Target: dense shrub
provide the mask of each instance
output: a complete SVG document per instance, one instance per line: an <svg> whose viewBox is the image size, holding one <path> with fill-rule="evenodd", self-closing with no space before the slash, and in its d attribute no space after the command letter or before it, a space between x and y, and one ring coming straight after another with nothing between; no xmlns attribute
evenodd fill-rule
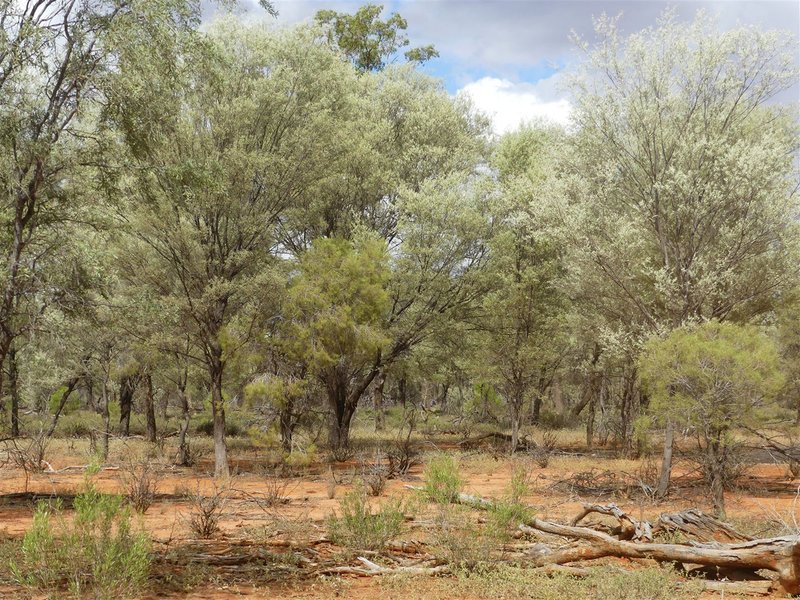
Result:
<svg viewBox="0 0 800 600"><path fill-rule="evenodd" d="M431 459L426 466L424 473L424 490L429 499L435 502L444 504L452 502L456 499L462 488L464 483L458 472L457 464L452 456L445 454L441 454Z"/></svg>
<svg viewBox="0 0 800 600"><path fill-rule="evenodd" d="M366 550L378 550L384 547L388 541L396 537L401 533L404 520L404 506L401 500L391 500L384 503L373 511L368 503L366 490L362 487L357 487L344 495L340 502L339 515L332 515L328 521L328 530L330 538L338 544L346 548L357 551Z"/></svg>
<svg viewBox="0 0 800 600"><path fill-rule="evenodd" d="M104 598L129 597L139 593L147 578L151 564L149 539L144 532L135 532L131 525L130 513L119 496L102 494L89 484L86 490L76 497L74 503L75 516L71 523L66 519L60 503L40 502L36 507L32 527L24 536L18 559L11 566L14 578L19 584L44 589L58 589L66 586L72 594L83 595L90 589L93 597Z"/></svg>

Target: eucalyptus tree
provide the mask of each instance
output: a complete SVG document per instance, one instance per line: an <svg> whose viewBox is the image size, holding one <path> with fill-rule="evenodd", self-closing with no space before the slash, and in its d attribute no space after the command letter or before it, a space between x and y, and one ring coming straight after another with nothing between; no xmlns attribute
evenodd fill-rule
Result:
<svg viewBox="0 0 800 600"><path fill-rule="evenodd" d="M358 111L359 88L354 69L318 40L315 31L305 28L273 33L264 27L243 28L231 20L214 27L207 37L193 36L181 50L181 60L150 61L148 86L140 85L141 60L152 58L142 51L130 57L132 76L117 80L116 124L124 131L132 165L121 184L133 211L128 227L134 238L129 258L129 277L145 281L164 308L192 338L191 358L203 365L209 382L214 428L216 476L228 475L225 417L224 380L226 365L240 343L226 333L233 322L260 314L269 302L278 245L277 227L306 190L336 175L335 166L341 155L342 129L337 126Z"/></svg>
<svg viewBox="0 0 800 600"><path fill-rule="evenodd" d="M493 200L494 230L490 241L491 257L488 268L492 281L492 288L483 299L478 329L482 332L476 359L484 379L497 385L508 407L512 430L511 451L515 451L518 445L524 407L530 399L538 407L566 351L565 326L567 300L563 286L566 271L562 263L563 251L560 240L549 233L540 208L547 196L559 193L554 182L554 161L561 134L554 130L524 128L503 137L491 161L497 173L497 193Z"/></svg>
<svg viewBox="0 0 800 600"><path fill-rule="evenodd" d="M603 17L595 23L599 40L595 45L581 44L586 53L583 70L575 79L574 144L567 163L565 180L574 209L566 221L575 251L572 258L587 275L586 280L601 279L616 302L618 312L635 316L641 328L624 334L642 340L652 332L667 331L689 321L712 319L745 322L770 310L781 293L797 281L797 182L793 166L797 143L797 124L790 111L769 101L796 81L791 35L748 28L719 32L713 21L700 14L690 26L679 23L670 11L653 27L623 39L614 19ZM659 492L664 493L669 479L670 425Z"/></svg>

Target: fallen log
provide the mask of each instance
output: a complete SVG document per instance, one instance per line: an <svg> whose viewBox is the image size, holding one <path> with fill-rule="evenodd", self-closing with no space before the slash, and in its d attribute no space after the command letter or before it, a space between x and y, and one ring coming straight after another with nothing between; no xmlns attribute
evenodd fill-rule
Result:
<svg viewBox="0 0 800 600"><path fill-rule="evenodd" d="M357 560L362 563L363 567L349 566L341 566L329 567L319 570L318 574L322 575L341 574L349 574L363 576L371 576L393 574L401 573L411 575L435 575L450 574L450 569L445 565L439 565L430 567L418 566L408 566L384 567L364 557L358 557Z"/></svg>
<svg viewBox="0 0 800 600"><path fill-rule="evenodd" d="M786 536L728 544L712 543L695 543L691 545L652 543L639 543L616 539L609 535L584 527L568 526L532 518L527 524L519 526L522 531L540 531L568 538L588 541L590 545L546 551L539 548L533 559L535 565L561 564L610 556L635 559L652 559L662 562L686 563L742 569L753 571L764 569L777 573L780 584L790 594L800 594L800 536Z"/></svg>
<svg viewBox="0 0 800 600"><path fill-rule="evenodd" d="M679 531L696 538L701 541L745 542L754 539L738 531L728 524L703 513L697 509L689 509L675 513L662 513L653 528L654 532L664 531L669 532Z"/></svg>
<svg viewBox="0 0 800 600"><path fill-rule="evenodd" d="M616 504L612 503L605 505L596 505L584 503L583 510L571 521L571 526L575 526L584 518L590 514L596 513L615 517L618 521L620 525L618 538L623 540L652 541L653 537L653 533L650 523L646 521L639 521L631 517L621 510Z"/></svg>

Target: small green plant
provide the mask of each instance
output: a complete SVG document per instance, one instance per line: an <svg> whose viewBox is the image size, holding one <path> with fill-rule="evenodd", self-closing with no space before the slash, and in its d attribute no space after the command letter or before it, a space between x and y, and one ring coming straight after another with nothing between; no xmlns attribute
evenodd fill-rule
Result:
<svg viewBox="0 0 800 600"><path fill-rule="evenodd" d="M424 474L424 490L427 496L431 501L442 504L450 503L456 500L462 488L464 483L459 474L457 464L451 455L441 454L431 459L427 465Z"/></svg>
<svg viewBox="0 0 800 600"><path fill-rule="evenodd" d="M339 515L331 515L328 521L329 536L335 543L352 550L380 550L391 540L401 533L404 520L404 505L401 500L389 500L374 510L369 506L366 490L362 487L357 487L344 495L340 501Z"/></svg>
<svg viewBox="0 0 800 600"><path fill-rule="evenodd" d="M149 539L143 531L135 532L131 526L131 516L121 497L99 493L91 483L87 483L86 489L74 499L75 516L71 523L65 519L62 505L58 502L54 503L40 502L36 508L32 527L24 536L18 560L10 565L16 583L31 587L45 589L58 589L65 586L74 594L79 596L91 590L93 597L104 598L128 597L140 592L147 578L151 564Z"/></svg>
<svg viewBox="0 0 800 600"><path fill-rule="evenodd" d="M496 544L496 540L471 519L471 513L466 507L455 505L441 505L438 509L435 519L436 527L433 534L434 543L437 548L437 556L456 569L472 570L486 563L490 560L492 549Z"/></svg>
<svg viewBox="0 0 800 600"><path fill-rule="evenodd" d="M521 464L515 466L505 497L500 501L493 504L489 510L489 532L494 538L503 543L509 540L513 531L522 523L526 522L532 516L531 509L523 501L524 496L528 495L530 488L528 470Z"/></svg>

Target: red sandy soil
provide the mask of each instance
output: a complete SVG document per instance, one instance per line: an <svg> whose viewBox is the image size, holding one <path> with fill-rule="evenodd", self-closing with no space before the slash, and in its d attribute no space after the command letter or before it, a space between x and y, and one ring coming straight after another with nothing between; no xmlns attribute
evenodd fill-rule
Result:
<svg viewBox="0 0 800 600"><path fill-rule="evenodd" d="M158 493L176 496L158 500L146 513L142 521L158 546L173 547L194 539L187 518L191 505L182 497L188 492L212 493L214 482L208 475L188 469L168 468L160 476ZM781 465L760 464L751 468L742 490L727 494L728 517L736 523L748 520L765 521L779 516L788 520L800 507L796 498L797 482L788 481L786 468ZM338 593L335 584L311 579L290 585L271 584L267 587L208 585L186 594L171 594L173 598L223 600L246 597L259 598L326 598L338 596L350 598L399 598L374 578L346 578L346 583ZM542 518L567 520L578 512L582 501L608 501L613 499L585 497L551 489L553 484L578 472L593 468L598 472L615 467L600 459L582 457L553 460L547 468L533 467L533 493L526 500L538 509ZM329 499L325 467L315 469L322 472L291 479L285 494L291 500L276 509L286 518L308 520L310 539L324 534L324 520L338 508L338 499ZM79 457L63 456L52 465L56 472L31 475L27 482L20 471L7 468L0 471L0 495L27 491L45 494L74 494L80 490L86 476L79 470L57 472L68 465L81 465ZM218 539L242 537L243 528L265 526L271 517L247 496L265 492L265 476L242 474L233 479L234 492ZM502 496L511 478L512 461L485 456L478 460L463 459L462 470L468 492L484 496ZM708 494L702 486L680 485L670 501L656 505L642 501L613 498L621 508L638 518L655 518L659 513L696 506L708 510ZM0 505L0 536L21 536L31 524L33 511L30 502L7 502ZM388 482L384 497L411 494L405 486L409 484L421 485L422 467L415 467L405 481L393 480ZM100 471L92 480L101 491L121 492L118 470ZM339 471L337 479L346 483L337 486L338 498L350 487L354 469ZM415 587L418 599L425 597L425 590L437 582L422 577ZM0 597L12 596L13 588L0 588ZM149 599L164 597L156 591L145 597ZM419 529L409 535L424 535Z"/></svg>

